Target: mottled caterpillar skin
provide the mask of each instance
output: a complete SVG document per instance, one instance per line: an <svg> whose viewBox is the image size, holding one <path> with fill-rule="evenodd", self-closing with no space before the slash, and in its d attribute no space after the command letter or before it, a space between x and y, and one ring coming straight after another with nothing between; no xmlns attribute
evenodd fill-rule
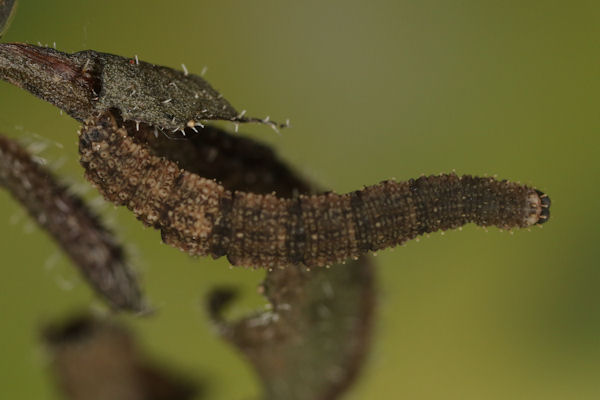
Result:
<svg viewBox="0 0 600 400"><path fill-rule="evenodd" d="M129 121L123 123L129 133L133 133L135 140L149 148L152 153L175 162L181 168L206 178L214 179L229 190L247 191L265 194L275 192L281 197L292 197L298 194L313 194L316 190L268 146L238 134L232 134L223 129L208 124L199 134L191 133L184 136L182 132L155 135L153 130L143 125L137 126Z"/></svg>
<svg viewBox="0 0 600 400"><path fill-rule="evenodd" d="M51 175L31 158L24 149L15 142L0 135L0 186L4 186L27 210L34 220L42 227L47 230L66 252L94 288L99 293L116 308L140 311L145 308L135 276L125 261L122 249L111 233L103 227L97 218L78 197L72 194Z"/></svg>
<svg viewBox="0 0 600 400"><path fill-rule="evenodd" d="M298 265L310 267L330 265L368 252L395 246L424 233L455 228L471 222L481 226L495 226L505 229L525 227L545 222L549 215L549 200L546 195L530 187L505 181L452 174L424 177L406 182L388 181L343 195L332 193L292 198L280 198L273 194L266 195L227 190L218 183L182 169L174 162L155 155L129 135L113 112L108 112L85 123L80 133L81 162L86 170L86 177L93 182L108 200L127 207L145 224L160 229L163 241L192 255L226 256L233 265L271 268Z"/></svg>

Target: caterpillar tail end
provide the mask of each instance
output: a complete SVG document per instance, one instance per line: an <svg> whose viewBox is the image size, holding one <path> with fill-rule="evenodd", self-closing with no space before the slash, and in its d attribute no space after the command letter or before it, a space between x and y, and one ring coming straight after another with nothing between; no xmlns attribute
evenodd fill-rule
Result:
<svg viewBox="0 0 600 400"><path fill-rule="evenodd" d="M531 212L528 216L526 222L528 226L535 225L541 225L547 222L550 218L550 209L551 201L548 195L543 192L536 189L529 196L529 203L531 208Z"/></svg>

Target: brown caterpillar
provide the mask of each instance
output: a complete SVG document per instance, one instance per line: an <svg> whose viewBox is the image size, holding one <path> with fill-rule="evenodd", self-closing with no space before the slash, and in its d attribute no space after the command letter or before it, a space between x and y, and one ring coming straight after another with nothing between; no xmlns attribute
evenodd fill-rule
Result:
<svg viewBox="0 0 600 400"><path fill-rule="evenodd" d="M87 178L94 183L107 199L117 204L127 206L145 224L160 229L163 241L192 255L226 256L233 265L274 268L293 265L324 266L354 258L369 251L374 251L397 245L424 233L455 228L471 222L483 226L495 226L506 229L529 226L546 222L549 216L549 197L533 188L505 181L452 174L424 177L406 182L388 181L343 195L332 193L292 198L279 198L274 194L256 194L238 191L231 192L216 182L182 169L174 162L155 155L132 137L114 112L107 112L85 123L80 133L80 154ZM154 129L143 124L140 129Z"/></svg>

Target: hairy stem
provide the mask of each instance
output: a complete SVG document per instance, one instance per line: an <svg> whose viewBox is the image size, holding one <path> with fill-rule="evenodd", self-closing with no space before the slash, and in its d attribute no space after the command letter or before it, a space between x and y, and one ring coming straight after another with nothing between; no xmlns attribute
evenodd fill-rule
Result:
<svg viewBox="0 0 600 400"><path fill-rule="evenodd" d="M95 290L117 308L140 311L144 308L139 288L133 273L125 261L122 249L109 231L101 225L98 219L85 205L82 200L71 193L63 186L56 182L55 178L32 159L26 151L15 142L0 135L0 186L4 186L27 210L34 220L50 234L57 241Z"/></svg>

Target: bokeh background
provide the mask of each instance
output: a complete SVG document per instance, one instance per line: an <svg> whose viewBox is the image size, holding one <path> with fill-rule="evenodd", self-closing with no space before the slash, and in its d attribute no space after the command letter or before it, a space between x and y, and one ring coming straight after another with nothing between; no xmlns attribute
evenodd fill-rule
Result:
<svg viewBox="0 0 600 400"><path fill-rule="evenodd" d="M401 180L454 169L459 173L488 174L533 184L552 196L552 219L544 228L509 233L472 227L431 237L378 255L378 314L372 350L363 373L347 399L600 399L600 216L598 212L600 129L600 6L597 1L355 1L146 1L23 0L4 40L47 44L66 51L96 49L179 68L182 62L196 74L207 66L206 78L236 106L255 116L291 120L292 126L279 136L264 126L243 127L242 131L271 144L303 173L327 187L344 192L393 177ZM261 390L252 372L235 350L215 337L201 303L209 289L222 283L242 287L244 296L230 314L239 316L265 304L255 291L264 273L230 268L225 260L193 259L160 243L159 233L142 227L129 213L102 203L83 180L76 150L77 123L25 92L0 83L0 131L36 147L56 173L91 200L122 239L143 279L145 291L159 312L152 318L121 317L139 336L140 344L154 360L209 383L208 399L255 399ZM7 193L0 191L0 387L3 398L59 399L37 336L41 325L80 310L103 308L49 237L35 226Z"/></svg>

